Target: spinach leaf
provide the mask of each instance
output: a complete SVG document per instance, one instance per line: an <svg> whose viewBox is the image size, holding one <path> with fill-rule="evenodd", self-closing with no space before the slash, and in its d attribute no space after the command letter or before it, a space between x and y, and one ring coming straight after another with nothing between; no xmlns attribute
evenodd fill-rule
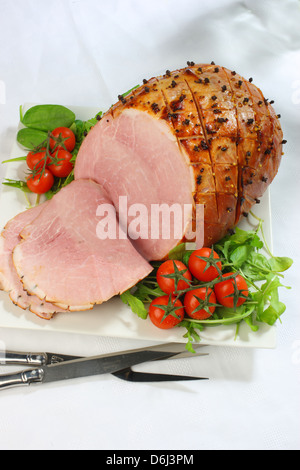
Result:
<svg viewBox="0 0 300 470"><path fill-rule="evenodd" d="M32 150L36 148L38 146L46 142L47 138L47 134L46 132L35 129L27 128L23 128L18 131L17 136L17 142L23 147L28 150Z"/></svg>
<svg viewBox="0 0 300 470"><path fill-rule="evenodd" d="M72 111L65 107L60 105L38 105L31 107L23 117L22 109L20 112L21 120L22 124L28 128L41 131L52 131L58 127L70 127L75 119L75 115Z"/></svg>

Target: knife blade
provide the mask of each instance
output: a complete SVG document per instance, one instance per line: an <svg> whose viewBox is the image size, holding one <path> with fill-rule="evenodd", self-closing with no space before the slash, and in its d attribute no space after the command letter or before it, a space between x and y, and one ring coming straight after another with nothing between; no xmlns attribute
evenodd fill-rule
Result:
<svg viewBox="0 0 300 470"><path fill-rule="evenodd" d="M17 386L28 385L35 383L47 383L78 378L117 372L123 369L146 362L162 359L166 359L181 353L180 349L177 344L172 348L170 344L166 349L164 344L161 351L159 347L147 348L142 348L138 350L125 351L121 353L116 353L88 358L82 358L69 361L56 363L57 364L43 365L32 369L21 371L17 373L0 376L0 390Z"/></svg>

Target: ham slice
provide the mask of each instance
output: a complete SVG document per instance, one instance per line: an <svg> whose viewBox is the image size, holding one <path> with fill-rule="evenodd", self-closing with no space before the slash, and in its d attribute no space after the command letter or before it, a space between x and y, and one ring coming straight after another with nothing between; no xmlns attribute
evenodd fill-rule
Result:
<svg viewBox="0 0 300 470"><path fill-rule="evenodd" d="M178 244L186 231L192 216L193 200L193 183L192 174L178 145L176 138L170 130L169 126L162 120L153 119L148 113L133 109L126 109L114 119L112 115L108 115L97 124L83 143L78 155L75 167L75 179L88 178L93 179L107 190L115 206L124 230L128 227L129 236L134 240L134 247L148 260L159 260L165 257L173 247ZM137 224L139 218L142 222L143 230L138 225L137 230L131 230L135 220ZM126 201L128 211L122 209L122 200Z"/></svg>
<svg viewBox="0 0 300 470"><path fill-rule="evenodd" d="M44 301L34 295L30 295L24 289L13 263L12 254L14 249L21 239L19 235L21 231L25 226L33 221L41 212L47 204L47 202L42 205L33 208L19 214L8 222L1 234L0 239L0 288L8 293L13 303L23 309L28 309L33 313L42 318L47 320L51 319L54 314L63 311L59 307Z"/></svg>
<svg viewBox="0 0 300 470"><path fill-rule="evenodd" d="M45 301L53 303L64 309L72 311L79 311L88 310L135 285L139 280L147 276L154 269L138 253L127 238L115 238L99 239L97 234L102 220L96 215L99 208L106 208L108 213L105 222L114 226L119 230L115 212L110 199L104 189L96 183L88 180L76 180L55 195L34 221L26 226L20 233L22 240L15 248L13 254L14 265L26 291Z"/></svg>

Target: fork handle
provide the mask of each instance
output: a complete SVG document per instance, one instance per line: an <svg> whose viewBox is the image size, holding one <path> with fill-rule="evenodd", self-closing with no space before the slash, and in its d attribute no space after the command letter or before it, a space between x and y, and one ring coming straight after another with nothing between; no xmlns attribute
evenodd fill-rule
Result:
<svg viewBox="0 0 300 470"><path fill-rule="evenodd" d="M13 387L29 385L35 382L41 382L43 375L43 371L39 369L33 369L31 370L27 370L12 374L0 375L0 390L11 388Z"/></svg>
<svg viewBox="0 0 300 470"><path fill-rule="evenodd" d="M0 365L23 365L38 366L46 364L46 355L42 353L26 353L11 351L4 351L0 353Z"/></svg>

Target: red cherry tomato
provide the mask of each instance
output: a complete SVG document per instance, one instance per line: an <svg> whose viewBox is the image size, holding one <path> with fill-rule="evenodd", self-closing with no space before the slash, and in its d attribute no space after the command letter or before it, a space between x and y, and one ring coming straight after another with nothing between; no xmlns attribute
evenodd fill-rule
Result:
<svg viewBox="0 0 300 470"><path fill-rule="evenodd" d="M149 308L149 317L152 323L157 327L161 329L171 329L183 320L184 316L184 309L182 304L180 300L176 300L174 297L166 295L157 298L152 301ZM164 318L165 314L167 316Z"/></svg>
<svg viewBox="0 0 300 470"><path fill-rule="evenodd" d="M185 264L180 261L174 260L168 260L161 264L158 269L156 278L159 286L165 293L169 294L174 293L188 288L191 285L183 279L189 281L193 280L191 274ZM175 279L171 277L164 277L165 276L174 275ZM177 269L175 273L174 263Z"/></svg>
<svg viewBox="0 0 300 470"><path fill-rule="evenodd" d="M50 138L50 147L52 150L55 146L55 149L63 149L67 150L71 153L74 149L76 144L76 140L75 135L72 130L66 127L61 127L54 129L51 134L54 138L55 139Z"/></svg>
<svg viewBox="0 0 300 470"><path fill-rule="evenodd" d="M54 177L52 173L46 168L43 173L42 171L38 172L35 176L33 174L28 177L27 180L27 185L30 190L34 193L39 194L43 194L50 190L52 187L54 183Z"/></svg>
<svg viewBox="0 0 300 470"><path fill-rule="evenodd" d="M211 288L201 287L187 292L184 299L184 307L187 315L194 319L201 320L208 319L214 313L216 306L210 306L210 304L216 304L216 297L214 292Z"/></svg>
<svg viewBox="0 0 300 470"><path fill-rule="evenodd" d="M221 261L216 261L220 259L218 255L215 251L210 248L205 248L205 247L194 251L190 256L188 266L190 271L196 279L205 282L209 282L217 278L221 272L222 266Z"/></svg>
<svg viewBox="0 0 300 470"><path fill-rule="evenodd" d="M72 154L69 152L65 150L56 150L53 155L54 161L49 163L48 167L54 176L61 178L67 177L71 172L73 168L73 164L69 161L72 159ZM55 163L55 160L57 160L57 163Z"/></svg>
<svg viewBox="0 0 300 470"><path fill-rule="evenodd" d="M248 296L249 292L247 284L245 280L242 276L238 274L235 278L228 279L215 284L214 289L218 303L226 307L232 308L237 307L243 304ZM232 275L235 274L231 272L223 275L224 279L225 278Z"/></svg>
<svg viewBox="0 0 300 470"><path fill-rule="evenodd" d="M45 162L46 156L46 149L43 149L39 152L33 153L35 152L31 151L27 154L26 161L28 166L32 171L33 169L38 170L39 168L43 168ZM49 156L47 159L46 166L47 166L50 161Z"/></svg>

